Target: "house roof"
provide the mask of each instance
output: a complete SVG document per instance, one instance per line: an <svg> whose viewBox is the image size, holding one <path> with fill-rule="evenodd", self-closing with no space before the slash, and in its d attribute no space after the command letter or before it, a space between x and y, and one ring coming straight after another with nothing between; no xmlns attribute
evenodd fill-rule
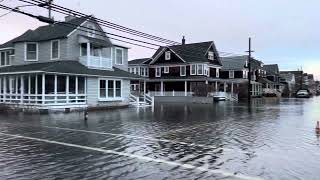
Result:
<svg viewBox="0 0 320 180"><path fill-rule="evenodd" d="M56 61L40 63L35 63L24 65L8 66L0 68L0 74L11 73L23 73L34 72L34 71L38 72L59 73L73 74L84 75L98 76L111 77L123 78L132 79L142 79L142 77L128 72L117 68L112 68L115 70L107 70L91 69L78 62L79 61L65 60L63 61Z"/></svg>
<svg viewBox="0 0 320 180"><path fill-rule="evenodd" d="M29 30L17 37L1 45L0 44L0 48L5 48L14 46L13 45L13 43L20 42L35 42L55 39L64 38L70 33L84 22L90 17L88 16L84 17L78 18L71 19L73 20L68 21L68 24L64 24L64 22L55 23L55 24L38 27L37 29L33 30Z"/></svg>
<svg viewBox="0 0 320 180"><path fill-rule="evenodd" d="M152 59L155 59L158 55L160 53L168 48L178 55L178 56L186 62L190 62L194 63L201 62L207 62L209 61L207 57L206 58L206 54L211 45L212 45L214 49L216 54L219 56L213 41L210 41L206 42L194 43L182 45L177 45L162 47L159 48L152 57ZM218 58L218 63L217 61L216 65L221 65L220 59Z"/></svg>
<svg viewBox="0 0 320 180"><path fill-rule="evenodd" d="M131 65L137 65L146 64L151 63L149 62L153 59L149 58L142 58L140 59L136 59L128 61L128 64Z"/></svg>
<svg viewBox="0 0 320 180"><path fill-rule="evenodd" d="M245 68L246 62L248 58L247 56L233 56L231 57L222 57L221 59L222 65L222 69L225 70L241 70Z"/></svg>
<svg viewBox="0 0 320 180"><path fill-rule="evenodd" d="M278 64L267 64L269 65L264 65L263 68L267 73L268 74L270 74L275 75L273 74L278 74L279 72Z"/></svg>

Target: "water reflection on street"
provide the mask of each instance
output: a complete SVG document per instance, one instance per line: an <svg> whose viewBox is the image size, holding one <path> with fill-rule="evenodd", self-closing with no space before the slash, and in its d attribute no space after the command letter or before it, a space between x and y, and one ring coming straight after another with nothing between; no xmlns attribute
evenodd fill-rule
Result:
<svg viewBox="0 0 320 180"><path fill-rule="evenodd" d="M320 119L320 98L310 99L281 99L255 100L249 108L247 103L239 103L223 102L215 104L158 104L153 108L138 109L132 108L106 111L90 112L88 122L84 121L83 113L76 112L67 114L34 115L28 114L0 114L0 179L7 179L220 179L309 179L319 179L320 155L320 138L315 132L316 121Z"/></svg>

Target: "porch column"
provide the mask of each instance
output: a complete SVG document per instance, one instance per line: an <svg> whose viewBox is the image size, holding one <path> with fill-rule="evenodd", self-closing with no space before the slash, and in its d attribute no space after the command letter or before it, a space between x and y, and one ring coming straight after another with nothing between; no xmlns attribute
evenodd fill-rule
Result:
<svg viewBox="0 0 320 180"><path fill-rule="evenodd" d="M163 93L164 88L163 90L163 81L161 81L161 96L165 95Z"/></svg>
<svg viewBox="0 0 320 180"><path fill-rule="evenodd" d="M12 79L11 78L13 77L9 76L9 96L10 94L9 98L9 102L11 102L12 99L12 95L11 97L12 93Z"/></svg>
<svg viewBox="0 0 320 180"><path fill-rule="evenodd" d="M66 103L69 104L69 75L67 75L66 78Z"/></svg>
<svg viewBox="0 0 320 180"><path fill-rule="evenodd" d="M185 81L184 84L185 88L184 86L185 93L185 96L187 96L187 81Z"/></svg>
<svg viewBox="0 0 320 180"><path fill-rule="evenodd" d="M6 88L7 84L6 82L7 82L6 78L7 80L7 76L4 76L3 79L4 83L2 84L4 85L3 90L3 100L5 103L6 99L6 92L7 86Z"/></svg>
<svg viewBox="0 0 320 180"><path fill-rule="evenodd" d="M90 46L90 42L87 42L87 63L89 67L90 65L90 51L91 47Z"/></svg>
<svg viewBox="0 0 320 180"><path fill-rule="evenodd" d="M234 89L234 85L232 81L231 86L231 94L233 94Z"/></svg>
<svg viewBox="0 0 320 180"><path fill-rule="evenodd" d="M146 94L146 80L144 80L144 94Z"/></svg>
<svg viewBox="0 0 320 180"><path fill-rule="evenodd" d="M224 92L226 92L227 83L225 81L224 84Z"/></svg>
<svg viewBox="0 0 320 180"><path fill-rule="evenodd" d="M20 85L21 83L20 90L20 104L23 104L24 95L23 97L24 91L24 77L22 74L20 77Z"/></svg>
<svg viewBox="0 0 320 180"><path fill-rule="evenodd" d="M35 93L37 96L39 92L38 91L38 82L37 73L35 76Z"/></svg>
<svg viewBox="0 0 320 180"><path fill-rule="evenodd" d="M41 91L42 95L42 104L45 104L45 74L42 74L42 93Z"/></svg>
<svg viewBox="0 0 320 180"><path fill-rule="evenodd" d="M57 75L54 75L54 101L55 99L54 103L57 103Z"/></svg>
<svg viewBox="0 0 320 180"><path fill-rule="evenodd" d="M76 76L75 83L75 93L78 97L78 76Z"/></svg>

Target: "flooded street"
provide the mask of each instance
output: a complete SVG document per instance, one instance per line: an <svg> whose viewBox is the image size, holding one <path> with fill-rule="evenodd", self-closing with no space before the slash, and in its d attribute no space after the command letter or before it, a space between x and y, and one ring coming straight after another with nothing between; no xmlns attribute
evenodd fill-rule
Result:
<svg viewBox="0 0 320 180"><path fill-rule="evenodd" d="M223 102L216 104L157 104L153 110L149 108L143 109L130 108L117 110L89 112L89 119L86 123L83 119L83 113L55 114L48 115L4 114L0 115L0 179L291 179L302 179L315 180L319 179L320 161L320 137L316 135L315 130L316 121L320 119L320 97L310 99L255 100L250 109L246 103L239 103Z"/></svg>

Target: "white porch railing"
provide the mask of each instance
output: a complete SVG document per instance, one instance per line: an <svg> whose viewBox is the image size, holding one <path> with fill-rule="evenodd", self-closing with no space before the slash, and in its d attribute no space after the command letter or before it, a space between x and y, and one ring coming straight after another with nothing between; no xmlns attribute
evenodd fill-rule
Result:
<svg viewBox="0 0 320 180"><path fill-rule="evenodd" d="M51 105L58 106L79 105L86 105L86 94L68 94L70 95L64 94L56 94L58 95L50 94L44 94L46 95L38 94L0 94L0 103L5 104L18 105L22 105L43 106L49 106L47 105L53 106Z"/></svg>
<svg viewBox="0 0 320 180"><path fill-rule="evenodd" d="M148 94L150 96L175 96L179 97L184 96L193 96L194 93L193 92L177 91L162 91L164 92L158 91L149 91Z"/></svg>
<svg viewBox="0 0 320 180"><path fill-rule="evenodd" d="M111 69L112 67L112 60L113 59L104 57L98 56L100 57L96 56L81 56L80 58L80 62L85 65L89 67L98 68L102 68Z"/></svg>
<svg viewBox="0 0 320 180"><path fill-rule="evenodd" d="M154 107L154 97L150 96L146 94L145 93L142 97L138 96L134 96L133 94L130 94L129 97L130 104L136 107L147 107L149 106Z"/></svg>

